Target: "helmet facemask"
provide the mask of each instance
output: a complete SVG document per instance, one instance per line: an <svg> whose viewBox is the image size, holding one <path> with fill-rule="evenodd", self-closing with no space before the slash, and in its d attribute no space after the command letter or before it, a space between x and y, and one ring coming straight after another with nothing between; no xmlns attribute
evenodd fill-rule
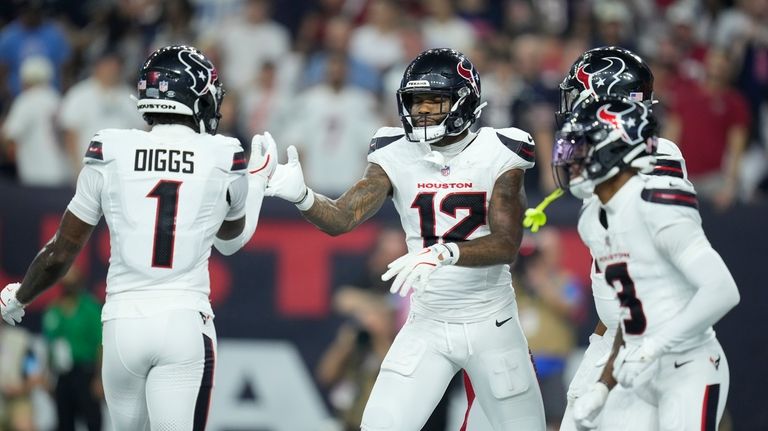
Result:
<svg viewBox="0 0 768 431"><path fill-rule="evenodd" d="M436 142L447 136L455 136L460 134L470 126L472 122L463 120L459 114L461 108L470 92L465 88L458 90L458 94L464 93L454 102L451 91L439 90L427 90L417 88L398 90L397 96L401 119L405 129L408 140L414 142L423 142L429 144ZM429 99L431 104L440 106L439 112L421 114L412 112L414 100L420 96L425 99Z"/></svg>
<svg viewBox="0 0 768 431"><path fill-rule="evenodd" d="M657 146L656 122L649 114L645 103L613 98L619 111L623 108L635 106L633 111L611 112L607 109L613 109L613 104L609 102L591 101L585 105L585 112L578 108L566 122L556 136L552 159L553 173L558 186L569 191L578 198L585 199L591 195L595 187L627 169L636 169L643 173L652 170ZM630 115L626 121L615 116L623 113ZM608 114L601 119L601 112ZM618 123L610 124L610 120ZM603 120L609 120L608 124Z"/></svg>
<svg viewBox="0 0 768 431"><path fill-rule="evenodd" d="M447 136L457 136L462 134L478 119L485 104L480 102L480 77L471 62L459 52L444 48L426 50L415 58L405 70L400 88L397 92L397 103L399 115L408 141L429 144L437 142ZM440 99L442 102L440 111L426 115L413 112L415 95L424 96L425 100Z"/></svg>

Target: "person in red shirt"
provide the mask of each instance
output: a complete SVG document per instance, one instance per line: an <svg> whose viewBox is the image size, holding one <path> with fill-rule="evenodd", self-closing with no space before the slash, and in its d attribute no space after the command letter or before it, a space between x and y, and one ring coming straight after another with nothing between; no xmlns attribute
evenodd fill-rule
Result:
<svg viewBox="0 0 768 431"><path fill-rule="evenodd" d="M706 61L706 75L703 82L680 87L672 101L667 119L667 129L663 136L678 143L685 159L689 175L699 194L702 198L711 200L718 208L723 209L730 207L737 197L740 162L748 141L750 121L750 114L746 100L737 90L731 87L731 70L729 57L722 51L713 50L708 53Z"/></svg>

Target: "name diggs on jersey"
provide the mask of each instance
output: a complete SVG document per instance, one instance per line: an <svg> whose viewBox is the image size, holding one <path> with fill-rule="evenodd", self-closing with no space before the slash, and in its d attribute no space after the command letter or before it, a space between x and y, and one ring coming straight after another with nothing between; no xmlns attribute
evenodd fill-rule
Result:
<svg viewBox="0 0 768 431"><path fill-rule="evenodd" d="M194 152L189 151L158 149L136 149L135 156L134 171L165 171L169 172L194 173Z"/></svg>

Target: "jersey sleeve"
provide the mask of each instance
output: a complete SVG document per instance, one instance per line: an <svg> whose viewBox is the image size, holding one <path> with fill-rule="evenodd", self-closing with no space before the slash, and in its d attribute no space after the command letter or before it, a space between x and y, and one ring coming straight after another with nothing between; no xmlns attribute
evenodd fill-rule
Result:
<svg viewBox="0 0 768 431"><path fill-rule="evenodd" d="M246 212L246 203L249 189L248 176L240 175L230 183L227 193L227 198L230 208L224 219L228 221L236 220L244 216Z"/></svg>
<svg viewBox="0 0 768 431"><path fill-rule="evenodd" d="M120 133L126 133L122 130L112 129L104 129L97 132L91 139L84 155L83 160L83 164L86 165L90 164L95 166L100 165L105 165L112 161L115 157L114 150L110 152L110 148L115 148L109 146L109 142L114 142L118 137ZM120 138L125 140L125 137Z"/></svg>
<svg viewBox="0 0 768 431"><path fill-rule="evenodd" d="M78 178L75 195L68 205L67 210L86 223L95 226L98 222L102 215L101 200L101 194L104 183L104 178L98 167L86 164L81 171Z"/></svg>
<svg viewBox="0 0 768 431"><path fill-rule="evenodd" d="M693 217L678 216L667 222L653 234L654 242L657 248L694 287L695 293L683 310L655 337L662 351L666 351L706 330L718 321L734 306L739 302L740 298L736 283L720 255L712 248L703 231L700 219Z"/></svg>
<svg viewBox="0 0 768 431"><path fill-rule="evenodd" d="M511 169L522 169L524 170L532 168L535 164L535 142L530 134L520 129L514 128L506 128L495 130L496 137L499 141L508 151L505 151L505 157L502 158L500 168L498 175Z"/></svg>

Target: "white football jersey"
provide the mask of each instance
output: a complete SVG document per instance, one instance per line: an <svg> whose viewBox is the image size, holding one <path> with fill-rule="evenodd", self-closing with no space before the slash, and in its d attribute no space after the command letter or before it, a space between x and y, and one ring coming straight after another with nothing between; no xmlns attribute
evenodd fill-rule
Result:
<svg viewBox="0 0 768 431"><path fill-rule="evenodd" d="M662 178L664 177L679 178L686 183L682 186L684 190L693 191L693 186L688 179L684 160L681 152L675 143L662 137L658 139L657 159L654 170L647 174L640 174L641 177L662 177L661 179L648 178L652 185L658 182L659 187L669 186L669 182ZM613 336L617 330L621 310L616 294L616 290L605 282L604 272L599 272L593 258L591 273L591 284L597 313L599 318L607 326L607 332ZM598 198L594 195L583 202L585 206Z"/></svg>
<svg viewBox="0 0 768 431"><path fill-rule="evenodd" d="M534 165L534 143L529 134L517 128L497 129L481 128L471 143L450 161L443 163L443 155L433 151L425 144L410 142L405 138L403 128L380 128L372 140L368 161L383 167L393 186L393 200L405 232L409 252L414 252L438 242L459 242L489 235L488 209L492 191L498 176L511 169L528 169ZM412 296L412 309L417 312L443 320L465 322L481 320L514 301L509 264L479 267L444 266L432 273L426 289Z"/></svg>
<svg viewBox="0 0 768 431"><path fill-rule="evenodd" d="M224 220L233 220L244 216L247 188L245 155L238 140L218 135L200 134L187 127L178 125L157 125L151 131L107 129L95 134L84 159L85 166L78 181L77 193L68 207L69 211L87 223L95 225L103 213L109 229L111 250L107 282L107 296L102 320L125 317L140 317L175 308L190 308L210 314L208 260L214 237ZM245 188L234 186L243 183Z"/></svg>
<svg viewBox="0 0 768 431"><path fill-rule="evenodd" d="M635 175L605 205L595 196L585 201L578 223L578 231L583 241L589 248L593 258L592 277L593 291L599 317L611 331L621 323L624 337L628 342L638 342L643 335L652 337L684 309L696 290L656 245L656 239L665 234L664 228L684 220L692 220L701 225L695 192L686 179L667 176L653 176ZM674 347L671 351L681 351L701 345L715 337L711 326L705 332Z"/></svg>

